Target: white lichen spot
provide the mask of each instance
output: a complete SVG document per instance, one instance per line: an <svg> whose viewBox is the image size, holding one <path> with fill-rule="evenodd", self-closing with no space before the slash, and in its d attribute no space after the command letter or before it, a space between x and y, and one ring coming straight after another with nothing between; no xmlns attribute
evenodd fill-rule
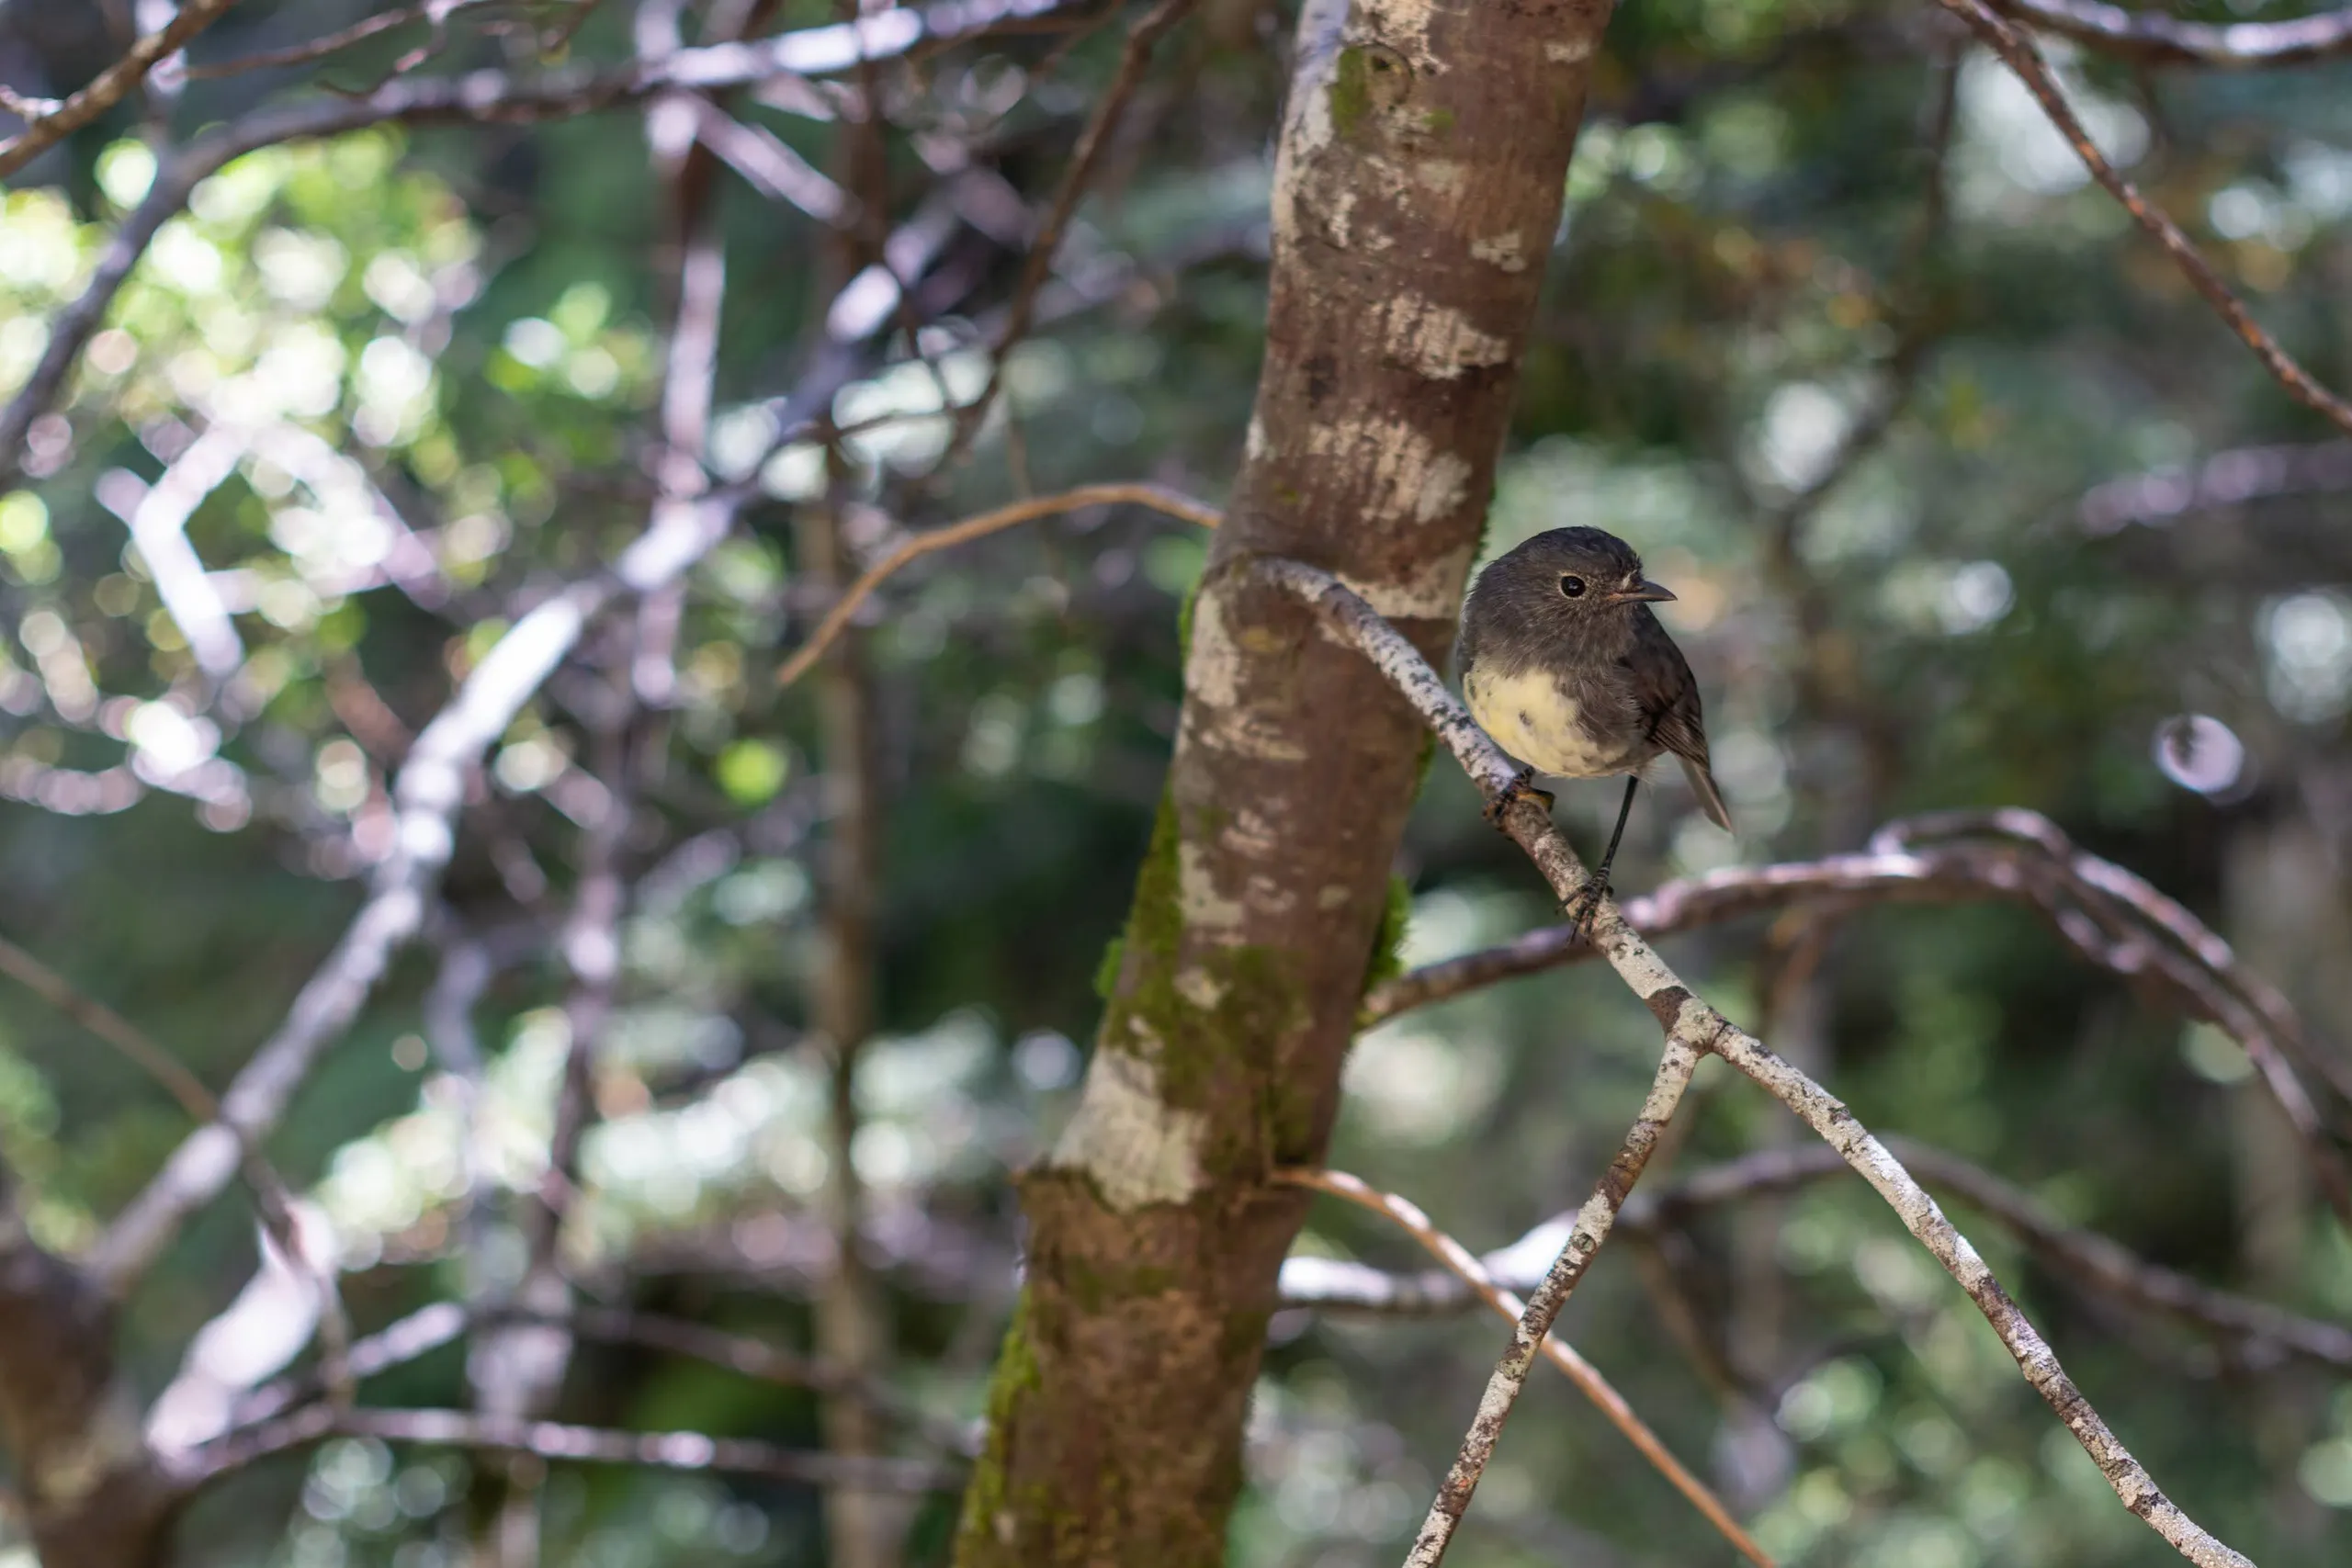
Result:
<svg viewBox="0 0 2352 1568"><path fill-rule="evenodd" d="M1233 754L1271 761L1303 761L1305 750L1274 722L1243 712L1240 697L1245 655L1272 651L1266 647L1245 648L1244 641L1263 644L1264 637L1251 634L1238 641L1226 621L1223 597L1213 592L1203 592L1194 603L1185 680L1188 697L1178 745L1199 744Z"/></svg>
<svg viewBox="0 0 2352 1568"><path fill-rule="evenodd" d="M1357 201L1357 193L1351 189L1344 189L1335 193L1326 222L1331 243L1338 249L1349 249L1352 243L1351 219Z"/></svg>
<svg viewBox="0 0 2352 1568"><path fill-rule="evenodd" d="M1469 246L1474 259L1487 263L1508 274L1515 274L1525 270L1528 265L1522 237L1516 230L1490 237L1474 239Z"/></svg>
<svg viewBox="0 0 2352 1568"><path fill-rule="evenodd" d="M1227 628L1222 594L1204 591L1194 600L1185 674L1185 690L1192 703L1221 710L1238 703L1241 669L1241 654Z"/></svg>
<svg viewBox="0 0 2352 1568"><path fill-rule="evenodd" d="M1310 156L1332 143L1336 127L1330 107L1330 94L1335 73L1327 63L1312 81L1303 80L1296 84L1298 110L1288 140L1301 155Z"/></svg>
<svg viewBox="0 0 2352 1568"><path fill-rule="evenodd" d="M1159 1069L1127 1052L1107 1047L1097 1052L1087 1073L1079 1107L1057 1144L1049 1164L1091 1177L1104 1201L1122 1214L1151 1203L1184 1203L1204 1186L1198 1157L1206 1121L1200 1112L1170 1106L1160 1100Z"/></svg>
<svg viewBox="0 0 2352 1568"><path fill-rule="evenodd" d="M1414 181L1424 188L1443 197L1457 197L1466 189L1469 168L1466 164L1454 160L1431 158L1418 161L1413 166Z"/></svg>
<svg viewBox="0 0 2352 1568"><path fill-rule="evenodd" d="M1454 453L1436 453L1423 472L1422 482L1415 489L1412 500L1413 516L1421 523L1432 522L1455 509L1464 501L1472 470L1468 461Z"/></svg>
<svg viewBox="0 0 2352 1568"><path fill-rule="evenodd" d="M1253 413L1248 423L1245 437L1245 458L1253 461L1261 460L1271 450L1262 420Z"/></svg>
<svg viewBox="0 0 2352 1568"><path fill-rule="evenodd" d="M1450 619L1457 611L1471 557L1471 548L1464 547L1438 557L1415 562L1403 579L1374 582L1342 575L1340 581L1386 619Z"/></svg>
<svg viewBox="0 0 2352 1568"><path fill-rule="evenodd" d="M1307 455L1326 459L1362 486L1365 510L1376 516L1408 517L1421 523L1430 523L1457 506L1466 497L1470 463L1452 452L1441 452L1425 434L1405 421L1365 416L1316 427L1307 434Z"/></svg>
<svg viewBox="0 0 2352 1568"><path fill-rule="evenodd" d="M1679 977L1646 944L1637 942L1621 946L1611 942L1606 954L1624 982L1645 1001L1667 988L1679 984ZM1681 1029L1685 1021L1679 1014L1675 1028Z"/></svg>
<svg viewBox="0 0 2352 1568"><path fill-rule="evenodd" d="M1178 972L1172 983L1179 996L1194 1007L1204 1011L1214 1010L1226 993L1227 987L1205 970L1196 965L1188 965Z"/></svg>
<svg viewBox="0 0 2352 1568"><path fill-rule="evenodd" d="M1408 56L1419 69L1435 65L1428 45L1435 0L1363 0L1356 10L1356 25L1350 29L1351 42L1361 37L1374 39Z"/></svg>
<svg viewBox="0 0 2352 1568"><path fill-rule="evenodd" d="M1265 813L1251 807L1238 807L1219 837L1221 845L1229 852L1244 856L1256 857L1272 854L1280 846L1283 838L1272 820Z"/></svg>
<svg viewBox="0 0 2352 1568"><path fill-rule="evenodd" d="M1345 907L1352 899L1351 891L1345 885L1328 885L1317 891L1317 907L1320 912L1330 913Z"/></svg>
<svg viewBox="0 0 2352 1568"><path fill-rule="evenodd" d="M1240 925L1247 912L1242 901L1221 895L1204 852L1197 844L1180 843L1178 852L1179 886L1179 910L1185 925L1197 931L1227 931Z"/></svg>
<svg viewBox="0 0 2352 1568"><path fill-rule="evenodd" d="M1278 918L1288 915L1296 907L1297 896L1295 892L1270 877L1253 876L1249 881L1247 894L1249 906L1263 914Z"/></svg>
<svg viewBox="0 0 2352 1568"><path fill-rule="evenodd" d="M1488 367L1508 362L1511 350L1507 339L1481 331L1458 309L1410 295L1390 301L1383 327L1384 345L1389 356L1431 379L1452 380L1472 368Z"/></svg>
<svg viewBox="0 0 2352 1568"><path fill-rule="evenodd" d="M1568 39L1546 41L1544 48L1546 60L1554 63L1571 64L1579 62L1590 57L1597 46L1597 37L1591 34L1581 34Z"/></svg>

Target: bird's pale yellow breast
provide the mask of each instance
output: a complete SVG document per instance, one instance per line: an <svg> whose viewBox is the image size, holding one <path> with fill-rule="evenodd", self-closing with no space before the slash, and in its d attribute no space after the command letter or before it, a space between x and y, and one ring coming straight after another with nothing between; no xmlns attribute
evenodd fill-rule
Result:
<svg viewBox="0 0 2352 1568"><path fill-rule="evenodd" d="M1545 775L1568 778L1595 778L1624 771L1625 756L1593 745L1582 728L1578 705L1550 674L1537 668L1515 674L1493 674L1475 668L1464 679L1464 695L1473 716L1506 752Z"/></svg>

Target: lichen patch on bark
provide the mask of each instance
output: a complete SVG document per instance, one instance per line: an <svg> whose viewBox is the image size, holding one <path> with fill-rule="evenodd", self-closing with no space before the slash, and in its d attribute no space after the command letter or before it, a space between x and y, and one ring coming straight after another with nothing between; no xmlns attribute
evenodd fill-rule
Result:
<svg viewBox="0 0 2352 1568"><path fill-rule="evenodd" d="M1203 1185L1199 1156L1204 1119L1198 1112L1170 1106L1160 1098L1158 1068L1124 1050L1102 1051L1086 1077L1080 1103L1054 1149L1052 1165L1086 1175L1112 1210L1126 1214L1148 1203L1182 1203L1192 1198Z"/></svg>

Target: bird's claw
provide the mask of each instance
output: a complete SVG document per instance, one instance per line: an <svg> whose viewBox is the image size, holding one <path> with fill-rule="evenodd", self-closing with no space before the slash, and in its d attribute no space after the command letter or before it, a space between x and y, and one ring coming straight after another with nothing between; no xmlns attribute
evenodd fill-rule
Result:
<svg viewBox="0 0 2352 1568"><path fill-rule="evenodd" d="M1514 777L1510 784L1497 795L1484 808L1484 814L1488 823L1498 830L1503 830L1502 815L1515 801L1525 799L1540 802L1548 815L1555 798L1549 793L1532 787L1532 781L1534 775L1532 768L1522 768Z"/></svg>
<svg viewBox="0 0 2352 1568"><path fill-rule="evenodd" d="M1604 874L1590 878L1562 905L1562 914L1576 935L1587 942L1593 941L1593 924L1602 902L1610 897L1611 890L1607 877Z"/></svg>

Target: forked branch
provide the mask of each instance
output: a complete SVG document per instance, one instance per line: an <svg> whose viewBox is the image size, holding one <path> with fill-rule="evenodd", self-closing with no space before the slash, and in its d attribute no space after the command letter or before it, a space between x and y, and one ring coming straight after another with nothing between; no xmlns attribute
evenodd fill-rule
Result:
<svg viewBox="0 0 2352 1568"><path fill-rule="evenodd" d="M1564 1340L1545 1336L1539 1343L1543 1352L1667 1480L1747 1560L1762 1568L1773 1568L1773 1561L1740 1525L1715 1494L1681 1464L1601 1373ZM1334 1195L1385 1218L1408 1233L1499 1316L1517 1324L1527 1309L1519 1296L1496 1281L1479 1260L1452 1236L1438 1229L1417 1206L1398 1196L1381 1192L1344 1171L1278 1169L1275 1179Z"/></svg>
<svg viewBox="0 0 2352 1568"><path fill-rule="evenodd" d="M2191 1017L2215 1024L2241 1045L2295 1131L2336 1213L2352 1226L2352 1182L2329 1122L2298 1070L2298 1064L2332 1084L2339 1100L2352 1100L2352 1070L2336 1051L2312 1040L2288 998L2241 963L2227 942L2177 903L2120 866L2079 850L2052 822L2036 813L2014 808L1961 817L1942 814L1893 822L1875 834L1868 852L1760 866L1736 866L1668 883L1622 906L1627 923L1651 939L1800 904L1834 912L1890 901L2009 900L2031 907L2083 958L2117 976L2152 987ZM1585 934L1564 923L1525 932L1501 944L1423 966L1376 987L1366 995L1362 1018L1371 1023L1499 981L1597 957Z"/></svg>
<svg viewBox="0 0 2352 1568"><path fill-rule="evenodd" d="M1216 528L1223 519L1218 510L1166 488L1149 483L1107 483L1081 487L1015 502L910 536L864 573L842 594L804 643L780 667L775 681L779 687L790 686L802 677L850 623L858 610L883 581L915 559L1032 520L1100 505L1137 504L1204 527Z"/></svg>
<svg viewBox="0 0 2352 1568"><path fill-rule="evenodd" d="M162 28L137 40L126 53L77 93L48 111L29 119L24 130L0 146L0 178L13 175L47 149L93 121L128 96L157 64L177 51L231 8L237 0L186 0L171 21Z"/></svg>
<svg viewBox="0 0 2352 1568"><path fill-rule="evenodd" d="M2352 53L2352 11L2337 10L2286 20L2218 25L2183 20L2158 10L2129 10L2095 0L1995 0L1995 7L2018 22L2069 39L2099 52L2145 64L2192 64L2237 69L2297 65Z"/></svg>
<svg viewBox="0 0 2352 1568"><path fill-rule="evenodd" d="M2352 406L2312 377L2254 318L2177 223L2148 199L2112 165L2076 115L2033 40L1983 0L1939 0L2001 58L2040 104L2050 121L2073 148L2090 174L2172 257L2180 271L2292 397L2352 434Z"/></svg>
<svg viewBox="0 0 2352 1568"><path fill-rule="evenodd" d="M1975 1251L1909 1173L1838 1099L1694 995L1604 896L1593 914L1594 942L1668 1033L1650 1101L1584 1212L1545 1287L1566 1273L1569 1287L1589 1264L1702 1051L1713 1050L1790 1107L1875 1188L1984 1314L2025 1375L2098 1466L2123 1505L2199 1568L2251 1568L2250 1561L2207 1532L2170 1500L2107 1426ZM1329 573L1299 562L1260 558L1237 560L1227 568L1310 604L1334 637L1362 651L1391 682L1497 808L1500 826L1525 851L1563 901L1584 892L1588 874L1543 807L1514 788L1519 770L1476 725L1419 652L1362 599ZM1521 1341L1532 1328L1546 1290L1539 1289L1511 1348L1498 1366L1473 1427L1408 1561L1408 1568L1435 1568L1524 1375Z"/></svg>

